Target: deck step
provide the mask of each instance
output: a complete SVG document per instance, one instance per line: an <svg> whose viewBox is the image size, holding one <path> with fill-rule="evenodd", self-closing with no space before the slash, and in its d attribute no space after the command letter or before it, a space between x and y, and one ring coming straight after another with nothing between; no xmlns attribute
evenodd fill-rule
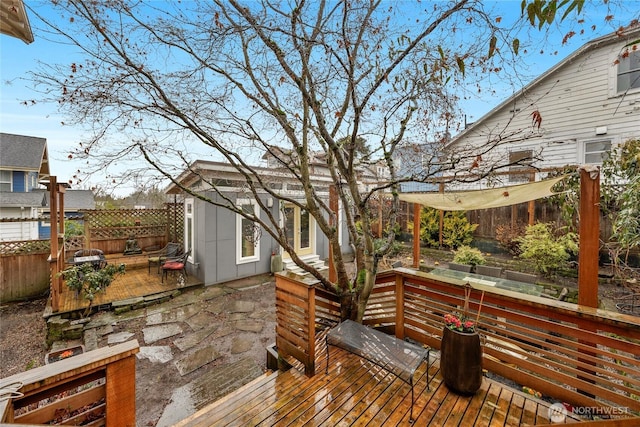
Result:
<svg viewBox="0 0 640 427"><path fill-rule="evenodd" d="M324 260L321 260L317 254L313 254L299 257L307 264L310 265L320 272L324 271L328 269ZM296 265L291 259L283 259L283 267L285 271L292 272L296 274L304 276L310 274L304 270Z"/></svg>

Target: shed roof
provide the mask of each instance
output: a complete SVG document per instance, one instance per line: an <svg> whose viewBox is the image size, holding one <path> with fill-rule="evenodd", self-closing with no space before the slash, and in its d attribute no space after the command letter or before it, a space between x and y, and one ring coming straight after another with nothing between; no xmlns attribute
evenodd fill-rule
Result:
<svg viewBox="0 0 640 427"><path fill-rule="evenodd" d="M91 190L75 190L67 189L64 194L64 208L66 212L84 210L92 210L96 208L96 204L94 194ZM46 199L46 206L49 206L50 195L49 191L44 191Z"/></svg>

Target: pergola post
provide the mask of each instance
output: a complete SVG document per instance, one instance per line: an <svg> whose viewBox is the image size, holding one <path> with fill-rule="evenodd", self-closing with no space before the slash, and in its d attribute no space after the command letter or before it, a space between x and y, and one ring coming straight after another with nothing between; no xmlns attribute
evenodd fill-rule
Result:
<svg viewBox="0 0 640 427"><path fill-rule="evenodd" d="M420 217L421 205L417 203L414 203L413 221L413 268L419 268L420 248Z"/></svg>

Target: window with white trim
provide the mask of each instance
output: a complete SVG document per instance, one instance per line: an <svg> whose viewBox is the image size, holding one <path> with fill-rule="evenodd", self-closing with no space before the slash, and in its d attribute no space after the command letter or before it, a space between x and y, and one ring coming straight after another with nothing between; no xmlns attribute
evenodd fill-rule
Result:
<svg viewBox="0 0 640 427"><path fill-rule="evenodd" d="M260 258L260 242L261 230L258 224L242 215L236 213L236 261L238 264L258 261ZM236 200L236 206L244 212L250 215L259 216L259 207L255 200L243 199Z"/></svg>
<svg viewBox="0 0 640 427"><path fill-rule="evenodd" d="M624 52L620 55L617 70L617 83L616 87L618 93L623 93L633 89L640 89L640 50L627 47ZM637 45L632 46L636 47Z"/></svg>
<svg viewBox="0 0 640 427"><path fill-rule="evenodd" d="M584 143L584 164L600 164L610 155L611 149L611 140L604 139L604 140L589 141Z"/></svg>
<svg viewBox="0 0 640 427"><path fill-rule="evenodd" d="M186 198L185 201L185 221L184 226L185 228L184 233L185 251L191 250L188 260L193 263L194 255L193 246L195 233L194 220L194 198Z"/></svg>
<svg viewBox="0 0 640 427"><path fill-rule="evenodd" d="M0 191L5 192L11 192L12 190L12 172L8 170L0 170Z"/></svg>

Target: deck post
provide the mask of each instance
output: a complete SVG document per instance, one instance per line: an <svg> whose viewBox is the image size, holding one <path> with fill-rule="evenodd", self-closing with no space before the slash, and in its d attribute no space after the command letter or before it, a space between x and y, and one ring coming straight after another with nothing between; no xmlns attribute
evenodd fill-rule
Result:
<svg viewBox="0 0 640 427"><path fill-rule="evenodd" d="M396 302L395 325L395 336L399 339L405 339L404 328L404 285L405 281L403 276L399 274L396 274L395 279L395 296Z"/></svg>
<svg viewBox="0 0 640 427"><path fill-rule="evenodd" d="M578 304L594 308L598 308L598 276L599 240L600 193L599 169L580 167L580 195L579 212L580 216L579 233L578 278Z"/></svg>
<svg viewBox="0 0 640 427"><path fill-rule="evenodd" d="M599 304L598 293L599 238L600 196L599 169L591 167L580 167L580 196L579 211L580 215L579 232L578 279L578 305L597 308ZM592 378L596 374L594 370L587 367L580 367L579 370L585 372L586 376L577 375L579 379L592 383L596 382ZM583 342L582 343L594 347L594 351L583 351L587 356L596 357L595 344ZM594 362L584 358L578 358L578 362L596 366ZM578 391L587 396L594 397L594 393L580 389ZM592 328L587 328L579 323L580 329L587 329L594 333L597 332Z"/></svg>

